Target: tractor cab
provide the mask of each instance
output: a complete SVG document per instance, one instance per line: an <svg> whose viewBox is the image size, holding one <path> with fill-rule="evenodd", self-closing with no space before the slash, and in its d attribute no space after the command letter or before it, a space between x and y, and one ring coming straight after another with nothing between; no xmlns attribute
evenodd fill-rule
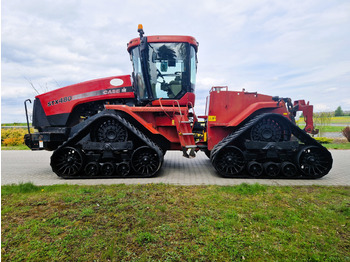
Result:
<svg viewBox="0 0 350 262"><path fill-rule="evenodd" d="M133 66L133 76L135 92L140 103L143 104L158 100L180 100L191 93L190 97L194 97L197 63L197 59L196 55L198 46L197 42L193 37L187 36L143 36L143 31L142 26L139 26L140 37L132 40L128 43L128 48Z"/></svg>

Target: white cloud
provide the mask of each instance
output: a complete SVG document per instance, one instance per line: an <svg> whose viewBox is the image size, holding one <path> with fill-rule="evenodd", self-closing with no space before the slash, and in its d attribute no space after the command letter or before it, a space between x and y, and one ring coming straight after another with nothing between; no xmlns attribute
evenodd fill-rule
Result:
<svg viewBox="0 0 350 262"><path fill-rule="evenodd" d="M314 104L314 112L325 112L332 111L335 109L332 109L329 105L325 104Z"/></svg>
<svg viewBox="0 0 350 262"><path fill-rule="evenodd" d="M209 0L199 1L151 1L141 0L121 1L37 0L26 1L14 0L2 1L2 121L17 121L25 118L20 109L25 98L33 98L34 91L28 80L41 90L51 89L91 79L113 75L129 74L132 70L125 44L132 38L137 37L136 27L138 23L143 23L147 35L158 34L175 34L193 35L200 42L199 51L198 80L196 94L198 111L203 110L206 96L212 86L228 85L231 90L240 90L244 88L249 91L309 100L311 104L315 104L315 110L333 110L340 104L345 111L350 109L348 100L350 73L350 54L348 50L350 43L350 3L346 1L318 1L314 0L280 1L269 0L263 1L243 1L233 0L213 1ZM12 99L17 99L19 103L14 103Z"/></svg>
<svg viewBox="0 0 350 262"><path fill-rule="evenodd" d="M342 99L341 102L347 107L345 108L350 108L350 98L345 98L347 99ZM350 86L349 89L350 91Z"/></svg>

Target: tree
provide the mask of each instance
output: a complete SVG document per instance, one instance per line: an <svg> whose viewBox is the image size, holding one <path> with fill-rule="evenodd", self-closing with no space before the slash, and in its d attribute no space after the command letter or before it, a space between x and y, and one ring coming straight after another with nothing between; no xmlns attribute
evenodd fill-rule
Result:
<svg viewBox="0 0 350 262"><path fill-rule="evenodd" d="M314 125L318 127L319 127L320 135L321 137L324 127L330 124L331 120L332 114L331 112L321 112L319 113L314 113L313 115Z"/></svg>
<svg viewBox="0 0 350 262"><path fill-rule="evenodd" d="M339 107L335 110L335 116L343 116L344 114L343 109L342 111L341 106L337 106Z"/></svg>

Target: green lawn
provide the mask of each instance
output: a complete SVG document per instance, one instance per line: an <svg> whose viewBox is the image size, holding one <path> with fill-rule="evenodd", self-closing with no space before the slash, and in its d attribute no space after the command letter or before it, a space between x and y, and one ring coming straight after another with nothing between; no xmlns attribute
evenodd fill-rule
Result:
<svg viewBox="0 0 350 262"><path fill-rule="evenodd" d="M342 130L347 126L324 126L320 127L316 127L322 132L342 132Z"/></svg>
<svg viewBox="0 0 350 262"><path fill-rule="evenodd" d="M349 221L350 217L350 187L322 187L318 186L296 187L278 187L255 184L224 187L220 186L175 186L160 184L135 185L89 186L60 185L37 187L29 183L15 186L2 186L2 261L208 261L349 261L350 233Z"/></svg>
<svg viewBox="0 0 350 262"><path fill-rule="evenodd" d="M347 143L343 143L335 144L337 143L322 144L322 145L328 149L336 149L345 150L350 149L350 144L348 141Z"/></svg>
<svg viewBox="0 0 350 262"><path fill-rule="evenodd" d="M19 145L17 146L1 146L1 150L31 150L25 145Z"/></svg>
<svg viewBox="0 0 350 262"><path fill-rule="evenodd" d="M342 130L347 126L316 126L315 129L319 129L320 132L342 132ZM297 125L302 129L305 127L305 126L306 125L302 124Z"/></svg>

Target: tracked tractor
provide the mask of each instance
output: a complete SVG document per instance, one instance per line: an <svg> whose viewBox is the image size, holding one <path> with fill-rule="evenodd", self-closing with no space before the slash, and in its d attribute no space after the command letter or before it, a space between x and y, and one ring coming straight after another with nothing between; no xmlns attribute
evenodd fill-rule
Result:
<svg viewBox="0 0 350 262"><path fill-rule="evenodd" d="M198 43L192 36L144 36L142 25L138 27L139 36L128 43L127 47L133 66L133 75L114 76L71 85L36 96L33 107L33 126L37 132L25 134L25 144L33 150L52 150L51 168L59 176L65 178L124 177L150 177L156 175L162 165L164 156L168 150L179 150L188 158L195 157L200 150L206 154L219 174L229 178L240 177L317 178L327 175L332 166L332 155L307 133L315 133L312 119L313 107L303 100L293 101L289 98L283 98L242 91L229 91L227 87L219 86L212 87L208 95L205 116L196 116L194 109ZM295 118L297 111L302 111L306 124L304 131L295 125Z"/></svg>

